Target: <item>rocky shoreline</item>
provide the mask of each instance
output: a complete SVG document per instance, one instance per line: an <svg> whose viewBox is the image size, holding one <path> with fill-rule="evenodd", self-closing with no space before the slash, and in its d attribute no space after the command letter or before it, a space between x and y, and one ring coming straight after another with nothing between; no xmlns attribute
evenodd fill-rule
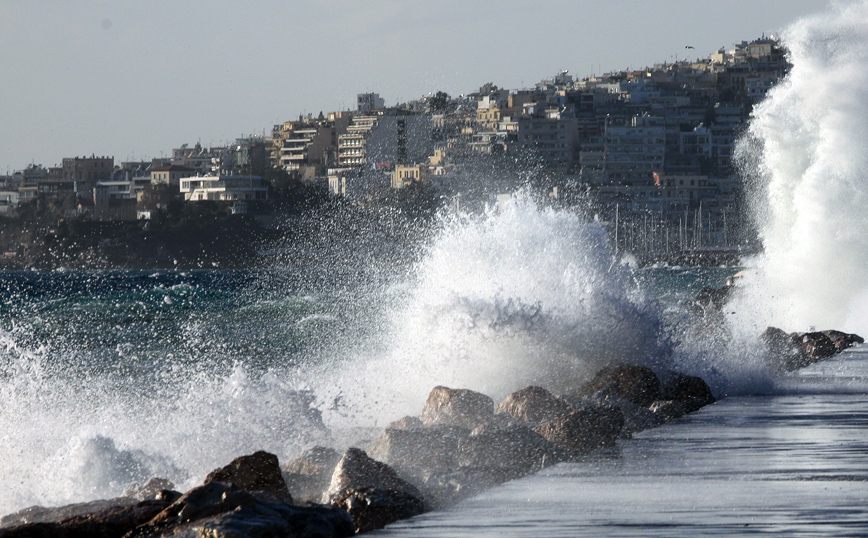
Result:
<svg viewBox="0 0 868 538"><path fill-rule="evenodd" d="M695 411L715 402L711 389L703 379L671 371L656 371L641 365L619 365L603 368L587 383L566 394L556 395L541 387L530 386L513 393L496 405L489 396L469 390L437 386L431 391L420 416L407 416L386 426L376 438L340 453L331 448L318 446L281 466L276 456L262 451L242 456L209 474L201 485L182 494L168 480L157 478L129 489L123 497L52 508L34 506L0 518L0 538L73 537L137 538L166 537L344 537L367 532L428 511L441 509L498 484L530 474L558 463L573 461L597 449L615 445L617 441ZM769 328L762 337L772 359L785 369L795 369L828 357L864 340L858 336L834 331L798 334Z"/></svg>

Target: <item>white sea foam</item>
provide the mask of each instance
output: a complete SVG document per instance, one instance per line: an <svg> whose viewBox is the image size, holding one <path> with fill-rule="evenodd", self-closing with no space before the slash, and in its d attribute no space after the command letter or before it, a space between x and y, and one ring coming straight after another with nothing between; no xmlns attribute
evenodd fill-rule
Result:
<svg viewBox="0 0 868 538"><path fill-rule="evenodd" d="M497 398L533 383L558 391L574 388L601 364L617 361L649 364L667 359L668 351L661 330L658 305L639 290L628 267L617 263L602 227L571 212L539 207L527 195L518 195L478 216L467 216L446 222L424 253L415 270L412 284L394 306L382 334L382 347L331 370L328 378L340 392L338 411L345 410L355 422L365 415L381 423L408 414L418 414L430 389L437 385L475 389ZM331 390L319 385L319 392Z"/></svg>
<svg viewBox="0 0 868 538"><path fill-rule="evenodd" d="M141 483L153 476L166 477L185 490L197 484L209 471L242 454L263 448L285 459L314 443L330 442L316 410L311 408L312 394L297 391L291 380L272 374L251 378L241 364L223 375L215 365L205 364L198 370L182 367L156 372L157 379L125 381L95 372L86 376L66 375L45 364L53 358L20 350L4 334L0 378L0 459L0 481L5 485L0 494L0 513L4 514L33 504L54 505L119 496L133 483Z"/></svg>
<svg viewBox="0 0 868 538"><path fill-rule="evenodd" d="M765 253L756 260L737 308L748 331L763 330L769 323L791 331L832 328L868 334L868 179L868 2L863 1L795 22L782 35L793 65L792 71L755 110L747 135L739 144L744 172L752 178L754 205Z"/></svg>

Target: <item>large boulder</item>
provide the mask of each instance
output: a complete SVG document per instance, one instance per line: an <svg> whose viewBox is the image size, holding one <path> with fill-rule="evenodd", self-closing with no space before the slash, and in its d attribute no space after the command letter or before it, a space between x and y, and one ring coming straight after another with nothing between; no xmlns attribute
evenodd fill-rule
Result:
<svg viewBox="0 0 868 538"><path fill-rule="evenodd" d="M423 497L416 487L401 478L389 465L371 458L362 450L358 448L349 448L345 453L334 470L329 487L323 497L323 502L332 503L344 496L346 491L357 490L370 487L385 490L392 490L404 492L419 498Z"/></svg>
<svg viewBox="0 0 868 538"><path fill-rule="evenodd" d="M210 481L189 491L148 522L148 528L141 531L146 534L152 532L231 511L254 503L256 499L253 494L240 488L237 484L217 481Z"/></svg>
<svg viewBox="0 0 868 538"><path fill-rule="evenodd" d="M495 412L506 414L518 421L534 424L546 422L569 414L575 408L566 401L555 396L543 388L536 386L530 386L511 394L498 405Z"/></svg>
<svg viewBox="0 0 868 538"><path fill-rule="evenodd" d="M384 463L372 459L363 451L357 448L349 448L340 461L335 469L329 489L324 495L325 501L348 510L358 533L380 528L392 522L419 514L426 510L423 496L416 487L398 476L394 470Z"/></svg>
<svg viewBox="0 0 868 538"><path fill-rule="evenodd" d="M514 479L540 470L564 460L567 456L557 446L530 428L523 426L513 426L505 428L497 428L489 426L479 426L464 442L458 455L458 464L462 467L489 468L501 469Z"/></svg>
<svg viewBox="0 0 868 538"><path fill-rule="evenodd" d="M382 528L391 523L418 515L425 511L425 505L421 498L405 491L370 487L345 490L344 493L334 500L335 505L347 511L352 519L355 528L355 532L359 534Z"/></svg>
<svg viewBox="0 0 868 538"><path fill-rule="evenodd" d="M341 458L341 454L332 448L321 446L314 446L306 451L299 457L282 466L282 471L286 472L310 475L326 473L330 476L335 466Z"/></svg>
<svg viewBox="0 0 868 538"><path fill-rule="evenodd" d="M334 469L341 457L339 453L332 448L316 446L307 450L299 457L282 466L282 471L283 478L292 496L295 501L310 501L319 502L328 486Z"/></svg>
<svg viewBox="0 0 868 538"><path fill-rule="evenodd" d="M153 535L153 538L168 536L179 538L183 536L217 538L267 538L283 536L297 538L343 538L355 535L353 521L347 512L340 507L317 505L295 506L258 500L250 505L173 529L169 533Z"/></svg>
<svg viewBox="0 0 868 538"><path fill-rule="evenodd" d="M406 416L392 422L385 427L388 429L413 430L424 429L425 425L419 417L410 416Z"/></svg>
<svg viewBox="0 0 868 538"><path fill-rule="evenodd" d="M836 352L840 352L854 345L864 343L864 339L858 335L835 330L821 331L825 335L833 342Z"/></svg>
<svg viewBox="0 0 868 538"><path fill-rule="evenodd" d="M425 404L420 420L426 425L442 425L466 427L471 429L492 419L494 414L494 401L486 395L467 389L452 389L438 385L430 393Z"/></svg>
<svg viewBox="0 0 868 538"><path fill-rule="evenodd" d="M651 404L649 409L654 413L667 420L673 420L681 417L695 410L691 408L687 402L683 400L657 400Z"/></svg>
<svg viewBox="0 0 868 538"><path fill-rule="evenodd" d="M831 357L853 345L864 343L863 339L857 335L834 330L818 331L803 333L787 333L780 329L769 326L761 336L761 340L768 349L770 362L776 367L792 371Z"/></svg>
<svg viewBox="0 0 868 538"><path fill-rule="evenodd" d="M800 335L797 344L802 354L812 363L831 357L836 354L837 350L835 345L828 335L822 332L810 332Z"/></svg>
<svg viewBox="0 0 868 538"><path fill-rule="evenodd" d="M534 429L537 433L563 450L571 457L577 457L597 448L614 445L619 437L624 424L624 416L618 407L604 406L580 408L566 416L548 422Z"/></svg>
<svg viewBox="0 0 868 538"><path fill-rule="evenodd" d="M54 522L125 506L137 505L138 500L132 496L125 496L111 499L98 500L55 507L32 506L4 516L0 520L0 528L18 526L28 524Z"/></svg>
<svg viewBox="0 0 868 538"><path fill-rule="evenodd" d="M354 531L352 521L345 511L337 508L314 505L308 506L294 506L275 500L275 494L261 491L246 491L231 483L212 481L187 492L183 496L147 522L128 534L126 538L148 538L160 536L258 537L271 536L339 537L352 536Z"/></svg>
<svg viewBox="0 0 868 538"><path fill-rule="evenodd" d="M288 504L294 503L292 497L283 478L277 456L264 451L258 451L253 454L238 457L226 466L213 471L205 478L204 485L213 482L225 482L234 484L243 490L252 491L264 491L275 495L279 500Z"/></svg>
<svg viewBox="0 0 868 538"><path fill-rule="evenodd" d="M407 479L417 486L424 496L427 506L431 509L442 509L450 506L466 498L477 494L516 477L513 469L494 467L457 467L443 470L409 469L402 470Z"/></svg>
<svg viewBox="0 0 868 538"><path fill-rule="evenodd" d="M658 377L650 368L636 365L619 365L605 367L599 371L591 381L582 387L581 395L590 395L607 387L611 386L620 397L641 406L647 407L654 401L660 398L661 383Z"/></svg>
<svg viewBox="0 0 868 538"><path fill-rule="evenodd" d="M666 422L664 417L648 408L636 404L620 397L611 385L609 387L598 392L583 400L570 400L575 408L583 408L589 405L596 406L607 406L616 407L621 411L624 418L624 425L620 434L622 438L629 438L634 434L644 430L656 427Z"/></svg>
<svg viewBox="0 0 868 538"><path fill-rule="evenodd" d="M691 376L676 372L669 372L662 383L660 395L662 399L685 400L695 399L707 401L709 403L713 403L715 399L711 390L707 383L701 378L697 376Z"/></svg>
<svg viewBox="0 0 868 538"><path fill-rule="evenodd" d="M56 519L52 516L62 512L42 513L28 523L12 522L12 526L0 529L0 538L27 538L72 537L120 538L151 519L171 504L167 501L159 500L151 500L125 505L119 505ZM96 503L82 503L82 504L66 507L70 511L79 511L86 504L96 508Z"/></svg>
<svg viewBox="0 0 868 538"><path fill-rule="evenodd" d="M367 446L367 453L375 459L394 466L431 469L448 469L457 466L457 456L464 441L469 437L471 430L466 428L453 426L433 426L425 429L402 429L386 428L381 435Z"/></svg>
<svg viewBox="0 0 868 538"><path fill-rule="evenodd" d="M675 372L669 372L662 385L661 395L660 393L661 400L669 400L681 402L688 414L716 401L711 389L703 379L697 376L691 376Z"/></svg>
<svg viewBox="0 0 868 538"><path fill-rule="evenodd" d="M794 370L807 365L809 362L800 349L798 339L798 334L794 333L787 333L781 329L769 326L761 335L760 339L768 351L769 360L773 368L781 368L787 370Z"/></svg>

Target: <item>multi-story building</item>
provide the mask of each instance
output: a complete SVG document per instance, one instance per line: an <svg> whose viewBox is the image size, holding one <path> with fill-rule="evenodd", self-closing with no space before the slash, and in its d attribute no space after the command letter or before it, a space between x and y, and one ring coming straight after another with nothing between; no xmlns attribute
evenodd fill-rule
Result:
<svg viewBox="0 0 868 538"><path fill-rule="evenodd" d="M365 163L371 166L393 166L399 164L415 164L428 161L428 157L433 153L433 126L431 114L422 113L412 113L408 114L392 110L380 116L369 132L364 145Z"/></svg>
<svg viewBox="0 0 868 538"><path fill-rule="evenodd" d="M417 165L396 165L392 172L391 185L393 189L400 189L415 183L427 183L429 178L429 167L425 164Z"/></svg>
<svg viewBox="0 0 868 538"><path fill-rule="evenodd" d="M578 123L575 117L564 114L562 110L556 109L548 109L541 113L526 115L518 118L517 142L519 149L532 151L540 157L550 162L572 163L576 156L576 141L578 129Z"/></svg>
<svg viewBox="0 0 868 538"><path fill-rule="evenodd" d="M88 204L92 220L111 221L136 220L136 214L137 192L141 192L147 184L143 185L131 180L97 182L92 191L92 205Z"/></svg>
<svg viewBox="0 0 868 538"><path fill-rule="evenodd" d="M42 193L53 194L84 193L89 197L93 188L98 181L107 181L112 179L114 164L114 157L83 157L63 158L62 167L54 172L50 168L48 174L37 179L38 191Z"/></svg>
<svg viewBox="0 0 868 538"><path fill-rule="evenodd" d="M0 215L9 215L14 213L19 204L20 199L18 190L0 190Z"/></svg>
<svg viewBox="0 0 868 538"><path fill-rule="evenodd" d="M261 176L227 176L213 175L184 178L180 180L180 190L186 201L202 201L206 200L219 201L240 201L263 200L268 198L268 188Z"/></svg>
<svg viewBox="0 0 868 538"><path fill-rule="evenodd" d="M345 133L338 136L337 163L338 167L360 166L366 163L366 153L367 137L380 117L376 115L358 115L353 118Z"/></svg>
<svg viewBox="0 0 868 538"><path fill-rule="evenodd" d="M383 110L385 107L385 101L376 93L364 93L357 95L357 109L359 114L366 115L379 110Z"/></svg>
<svg viewBox="0 0 868 538"><path fill-rule="evenodd" d="M150 183L154 185L164 184L178 187L182 178L194 176L197 174L197 170L187 167L179 165L170 165L151 169L150 174Z"/></svg>
<svg viewBox="0 0 868 538"><path fill-rule="evenodd" d="M304 181L320 177L325 177L327 169L337 163L338 137L346 132L352 118L349 112L330 112L327 117L301 119L297 121L288 122L276 127L273 132L274 156L274 165L289 171L298 171Z"/></svg>
<svg viewBox="0 0 868 538"><path fill-rule="evenodd" d="M606 125L604 139L604 149L605 155L604 172L605 182L626 185L647 185L655 172L662 173L665 162L665 128L660 118L648 116L637 116L632 118L627 125Z"/></svg>
<svg viewBox="0 0 868 538"><path fill-rule="evenodd" d="M197 174L204 175L215 173L219 173L230 148L222 147L217 147L205 148L198 143L191 147L185 144L179 148L173 149L172 158L172 164L194 169Z"/></svg>

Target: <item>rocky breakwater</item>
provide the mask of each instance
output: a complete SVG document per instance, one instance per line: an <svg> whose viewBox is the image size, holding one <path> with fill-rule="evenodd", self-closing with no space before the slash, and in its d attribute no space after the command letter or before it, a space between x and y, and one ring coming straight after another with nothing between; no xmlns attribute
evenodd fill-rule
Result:
<svg viewBox="0 0 868 538"><path fill-rule="evenodd" d="M353 521L346 511L331 505L295 504L282 476L276 456L262 451L233 460L229 465L211 472L202 485L184 493L165 489L155 492L142 491L148 498L142 500L130 497L54 508L32 507L0 519L0 538L93 538L209 537L214 538L259 537L294 537L317 538L345 537L354 535Z"/></svg>
<svg viewBox="0 0 868 538"><path fill-rule="evenodd" d="M829 358L845 350L854 345L864 343L864 339L858 335L835 330L815 331L800 333L796 332L788 333L781 329L769 326L761 336L762 343L766 346L768 361L773 368L792 371Z"/></svg>
<svg viewBox="0 0 868 538"><path fill-rule="evenodd" d="M831 357L855 345L864 343L864 339L859 335L835 330L829 330L788 333L782 329L770 326L760 336L760 340L765 349L767 362L771 369L782 371L794 371ZM704 287L697 294L688 307L705 322L720 322L722 318L721 314L737 289L737 282L744 273L738 273L728 279L724 287Z"/></svg>
<svg viewBox="0 0 868 538"><path fill-rule="evenodd" d="M578 459L594 450L615 445L618 440L694 411L715 401L710 389L702 379L674 372L656 372L643 366L623 365L603 369L588 383L570 394L554 395L543 387L531 386L512 393L497 405L489 396L471 390L436 387L431 391L420 416L403 418L388 425L379 436L365 445L365 456L388 465L419 494L426 510L442 508L500 483L530 474L555 464Z"/></svg>
<svg viewBox="0 0 868 538"><path fill-rule="evenodd" d="M281 468L275 455L263 452L242 456L208 475L201 486L180 494L168 481L156 479L130 490L125 497L57 508L32 507L0 519L0 538L63 537L149 538L162 537L342 537L381 528L390 523L451 504L503 482L533 473L555 464L575 460L596 449L613 446L618 440L695 410L715 400L702 379L672 372L655 372L643 366L623 365L602 369L590 382L569 394L557 395L533 385L512 393L496 406L491 397L471 390L434 387L419 417L405 417L386 426L375 439L341 453L327 447L313 447Z"/></svg>

